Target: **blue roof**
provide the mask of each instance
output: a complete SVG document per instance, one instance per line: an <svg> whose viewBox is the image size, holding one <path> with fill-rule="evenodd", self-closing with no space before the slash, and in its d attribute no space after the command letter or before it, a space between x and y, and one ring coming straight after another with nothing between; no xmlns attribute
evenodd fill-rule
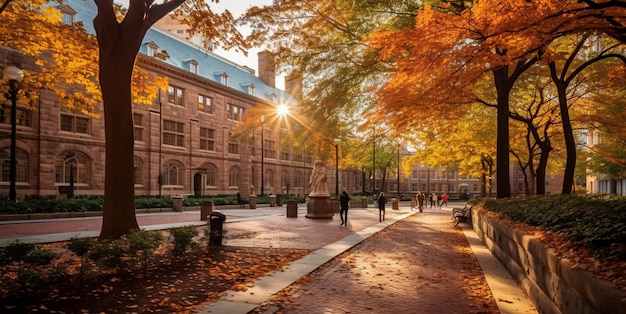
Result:
<svg viewBox="0 0 626 314"><path fill-rule="evenodd" d="M221 83L221 74L226 74L228 78L228 87L241 92L248 94L249 84L253 85L255 89L255 96L264 100L272 102L280 101L295 102L294 98L285 91L265 84L260 78L250 72L242 66L201 47L167 32L152 27L144 37L139 53L147 55L147 43L152 42L158 46L159 51L165 50L169 56L164 62L184 70L189 70L189 60L195 60L198 64L198 75L215 82ZM93 20L97 13L97 6L93 0L65 0L64 3L76 11L75 22L82 22L87 33L95 34Z"/></svg>

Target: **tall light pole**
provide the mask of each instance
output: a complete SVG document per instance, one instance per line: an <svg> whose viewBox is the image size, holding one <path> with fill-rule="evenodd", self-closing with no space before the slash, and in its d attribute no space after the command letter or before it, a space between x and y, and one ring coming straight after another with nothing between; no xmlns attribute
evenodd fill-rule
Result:
<svg viewBox="0 0 626 314"><path fill-rule="evenodd" d="M17 199L16 184L17 167L16 152L16 126L17 122L16 116L17 98L17 94L19 90L19 83L24 77L23 71L15 66L11 65L2 70L3 77L8 78L9 82L9 94L11 97L11 110L10 119L11 127L10 150L10 160L9 179L10 183L8 196L10 201L14 201Z"/></svg>
<svg viewBox="0 0 626 314"><path fill-rule="evenodd" d="M334 139L336 158L336 183L336 189L335 194L338 199L339 196L339 162L338 151L339 145L341 142L341 140L336 138Z"/></svg>
<svg viewBox="0 0 626 314"><path fill-rule="evenodd" d="M260 119L262 128L261 129L261 177L260 175L261 181L261 195L264 195L264 145L264 124L265 118L264 120L264 115L261 115Z"/></svg>

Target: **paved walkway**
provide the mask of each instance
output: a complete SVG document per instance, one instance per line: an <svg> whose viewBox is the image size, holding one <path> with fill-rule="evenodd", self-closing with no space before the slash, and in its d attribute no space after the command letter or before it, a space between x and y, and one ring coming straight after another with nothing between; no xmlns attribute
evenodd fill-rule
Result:
<svg viewBox="0 0 626 314"><path fill-rule="evenodd" d="M297 218L287 218L285 207L266 207L253 210L233 209L220 211L226 215L224 245L308 249L316 250L311 254L294 262L285 269L258 279L252 288L244 292L229 291L219 300L200 310L199 313L364 313L496 313L536 313L526 298L508 274L476 237L475 233L467 227L463 230L452 227L450 216L453 204L443 209L432 209L419 213L401 204L399 210L387 209L387 220L378 223L378 209L350 209L347 227L339 226L339 219L305 219L306 208L301 205ZM66 240L73 236L97 236L101 225L101 218L74 218L39 221L4 222L0 224L0 246L16 240L39 243ZM179 213L140 214L136 217L141 228L151 230L186 225L205 225L199 218L199 210ZM477 300L471 296L474 289L487 289L481 276L472 276L471 271L476 255L498 308L493 307L493 300ZM464 233L475 251L468 248Z"/></svg>

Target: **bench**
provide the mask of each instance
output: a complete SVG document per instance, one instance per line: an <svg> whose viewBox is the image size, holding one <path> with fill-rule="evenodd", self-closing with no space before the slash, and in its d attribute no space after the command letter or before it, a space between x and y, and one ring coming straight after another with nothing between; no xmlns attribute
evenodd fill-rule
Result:
<svg viewBox="0 0 626 314"><path fill-rule="evenodd" d="M452 218L454 221L454 226L456 227L460 222L464 222L470 224L472 223L471 218L471 210L472 206L466 204L464 208L453 208L452 214Z"/></svg>

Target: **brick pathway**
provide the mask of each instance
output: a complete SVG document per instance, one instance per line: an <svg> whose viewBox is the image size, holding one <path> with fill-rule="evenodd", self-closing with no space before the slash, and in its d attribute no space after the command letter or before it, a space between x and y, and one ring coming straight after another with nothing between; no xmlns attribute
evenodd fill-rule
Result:
<svg viewBox="0 0 626 314"><path fill-rule="evenodd" d="M500 313L490 293L481 270L461 230L452 227L449 211L428 210L423 213L414 215L387 228L346 252L278 294L270 301L256 309L253 313L430 313Z"/></svg>

